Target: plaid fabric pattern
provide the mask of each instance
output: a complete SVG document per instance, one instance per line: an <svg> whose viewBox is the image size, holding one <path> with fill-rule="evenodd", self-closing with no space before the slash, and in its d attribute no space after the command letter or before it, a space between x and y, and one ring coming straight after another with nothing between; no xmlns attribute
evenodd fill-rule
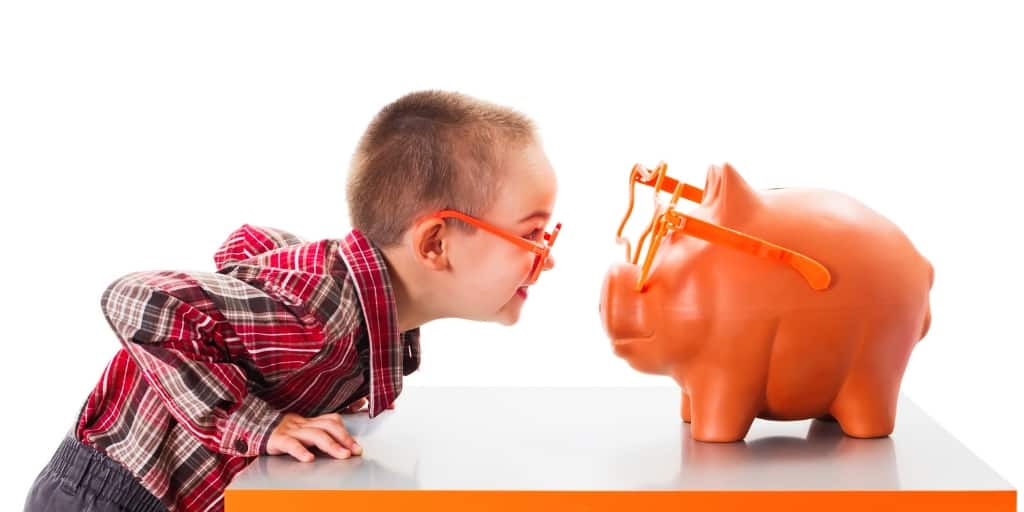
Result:
<svg viewBox="0 0 1024 512"><path fill-rule="evenodd" d="M338 411L362 397L369 396L371 418L387 408L401 392L402 377L418 369L420 354L419 329L399 333L392 286L381 254L356 230L341 240L304 241L286 231L246 225L235 231L215 254L216 272L151 271L127 274L110 285L101 298L103 313L122 344L83 406L74 435L126 467L171 510L222 510L223 492L233 477L258 455L265 453L269 435L285 412L313 416Z"/></svg>

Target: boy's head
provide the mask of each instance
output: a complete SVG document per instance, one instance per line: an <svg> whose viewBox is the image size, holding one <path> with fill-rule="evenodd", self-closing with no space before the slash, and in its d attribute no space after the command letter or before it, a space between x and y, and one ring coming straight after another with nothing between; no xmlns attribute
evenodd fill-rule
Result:
<svg viewBox="0 0 1024 512"><path fill-rule="evenodd" d="M421 307L432 307L431 316L490 320L510 324L518 319L535 254L490 232L458 219L437 217L436 213L452 209L519 237L540 242L553 209L556 192L555 174L541 147L531 120L516 111L456 93L428 91L408 94L382 109L366 129L354 156L346 192L352 225L386 253L391 264L402 266L405 291ZM551 258L544 269L554 266Z"/></svg>

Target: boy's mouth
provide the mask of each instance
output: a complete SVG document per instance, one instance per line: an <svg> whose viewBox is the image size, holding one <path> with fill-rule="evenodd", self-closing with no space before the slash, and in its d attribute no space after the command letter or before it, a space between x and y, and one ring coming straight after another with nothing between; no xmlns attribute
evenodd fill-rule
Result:
<svg viewBox="0 0 1024 512"><path fill-rule="evenodd" d="M528 294L527 287L523 286L524 287L519 287L516 292L516 295L520 296L521 298L525 300L527 298Z"/></svg>

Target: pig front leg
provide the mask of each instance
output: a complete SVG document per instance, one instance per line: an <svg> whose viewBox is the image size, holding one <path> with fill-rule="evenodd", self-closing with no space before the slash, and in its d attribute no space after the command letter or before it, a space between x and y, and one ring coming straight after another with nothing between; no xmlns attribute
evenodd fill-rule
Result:
<svg viewBox="0 0 1024 512"><path fill-rule="evenodd" d="M717 323L712 335L702 337L702 346L695 358L681 361L670 370L670 374L683 390L682 411L683 421L689 421L694 440L709 442L736 442L744 439L754 419L763 408L769 362L778 320L773 316L760 317L729 318Z"/></svg>
<svg viewBox="0 0 1024 512"><path fill-rule="evenodd" d="M760 407L762 393L748 377L730 376L730 378L718 378L713 381L692 385L684 399L684 406L689 405L690 413L691 431L695 440L705 442L717 442L724 443L740 441L745 438ZM686 419L686 411L684 410L684 422Z"/></svg>
<svg viewBox="0 0 1024 512"><path fill-rule="evenodd" d="M695 440L703 442L728 443L742 441L749 430L755 417L754 407L748 407L749 411L734 410L735 406L723 407L714 405L715 399L701 401L700 397L695 397L694 402L695 406L691 418L691 431Z"/></svg>
<svg viewBox="0 0 1024 512"><path fill-rule="evenodd" d="M690 400L689 396L685 389L682 390L681 413L681 417L685 423L692 423L692 416Z"/></svg>

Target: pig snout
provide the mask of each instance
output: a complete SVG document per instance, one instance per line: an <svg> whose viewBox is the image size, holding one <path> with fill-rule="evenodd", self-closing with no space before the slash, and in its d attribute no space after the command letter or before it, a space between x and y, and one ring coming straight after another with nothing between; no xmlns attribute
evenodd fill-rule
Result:
<svg viewBox="0 0 1024 512"><path fill-rule="evenodd" d="M638 266L619 262L608 269L603 283L599 311L605 331L614 344L650 338L655 334L649 316L649 311L644 303L642 294L635 289L639 273Z"/></svg>

